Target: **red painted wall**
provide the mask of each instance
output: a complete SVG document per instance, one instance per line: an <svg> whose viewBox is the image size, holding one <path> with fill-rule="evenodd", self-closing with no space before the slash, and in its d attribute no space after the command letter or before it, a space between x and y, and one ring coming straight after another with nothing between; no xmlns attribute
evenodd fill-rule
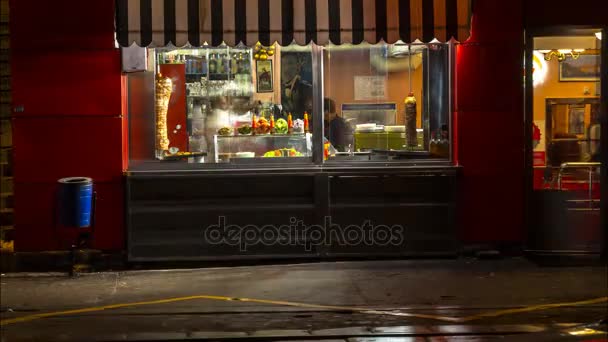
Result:
<svg viewBox="0 0 608 342"><path fill-rule="evenodd" d="M577 3L570 0L536 0L532 1L525 1L525 7L524 20L526 27L560 26L564 25L568 26L581 25L585 25L597 27L604 25L608 25L608 1L604 0L585 0Z"/></svg>
<svg viewBox="0 0 608 342"><path fill-rule="evenodd" d="M524 116L523 42L524 28L583 25L594 26L608 25L608 0L587 0L575 6L568 0L501 1L491 0L476 0L470 38L457 50L456 83L456 157L463 170L459 202L459 217L460 237L464 243L524 243L527 231L524 220L525 205Z"/></svg>
<svg viewBox="0 0 608 342"><path fill-rule="evenodd" d="M522 242L524 234L524 180L523 69L523 13L521 1L510 1L477 0L475 4L470 38L459 47L457 52L456 79L457 151L459 165L463 166L458 205L460 236L464 243Z"/></svg>
<svg viewBox="0 0 608 342"><path fill-rule="evenodd" d="M62 232L53 229L53 201L57 178L72 176L93 177L98 197L96 234L93 247L106 250L121 250L124 246L123 184L122 179L124 142L123 133L124 121L122 117L120 53L114 46L114 2L103 0L88 1L72 0L57 1L11 0L10 15L13 107L23 107L23 112L14 112L13 127L15 175L15 213L16 235L15 247L17 251L35 251L65 248L70 245Z"/></svg>
<svg viewBox="0 0 608 342"><path fill-rule="evenodd" d="M114 0L68 0L58 1L12 0L10 6L13 106L23 106L24 112L14 114L14 133L16 251L46 250L65 247L60 235L53 230L52 202L56 178L71 176L90 176L96 181L99 200L95 247L109 250L123 249L125 243L124 230L122 171L126 164L126 122L122 116L120 54L114 47ZM575 7L570 0L503 1L489 0L476 0L471 38L458 48L456 74L456 132L458 160L464 171L459 200L459 224L463 242L522 242L525 234L523 212L524 195L523 58L523 27L549 25L606 24L606 0L591 0Z"/></svg>

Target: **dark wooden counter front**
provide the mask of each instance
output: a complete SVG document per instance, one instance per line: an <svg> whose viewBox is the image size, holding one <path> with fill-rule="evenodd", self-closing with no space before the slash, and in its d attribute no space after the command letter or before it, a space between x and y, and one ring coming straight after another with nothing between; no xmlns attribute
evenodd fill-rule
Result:
<svg viewBox="0 0 608 342"><path fill-rule="evenodd" d="M454 255L458 249L455 224L455 198L458 169L453 167L410 167L342 168L325 166L321 168L242 170L128 172L127 177L127 202L128 252L130 261L183 260L211 260L257 258L278 258L358 256L375 256Z"/></svg>

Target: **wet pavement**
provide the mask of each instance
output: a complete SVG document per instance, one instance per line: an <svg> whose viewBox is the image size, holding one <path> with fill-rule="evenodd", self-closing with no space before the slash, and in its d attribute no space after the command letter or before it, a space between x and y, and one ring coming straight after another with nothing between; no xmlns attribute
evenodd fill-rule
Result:
<svg viewBox="0 0 608 342"><path fill-rule="evenodd" d="M234 267L184 270L109 272L83 275L73 278L62 275L17 276L5 274L1 279L2 341L23 340L135 340L240 339L247 337L263 340L291 339L312 340L359 338L362 342L381 337L423 339L448 336L452 339L481 340L511 337L524 333L550 331L575 324L588 323L607 317L608 277L606 267L538 267L522 259L492 260L459 259L455 260L390 260Z"/></svg>

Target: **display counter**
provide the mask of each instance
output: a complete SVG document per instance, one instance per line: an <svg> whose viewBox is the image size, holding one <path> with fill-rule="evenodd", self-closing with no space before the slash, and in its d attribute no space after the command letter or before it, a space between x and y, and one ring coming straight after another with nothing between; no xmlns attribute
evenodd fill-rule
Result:
<svg viewBox="0 0 608 342"><path fill-rule="evenodd" d="M243 168L233 169L147 170L144 164L126 174L127 193L128 256L130 261L259 259L268 258L316 258L350 256L442 256L455 255L458 250L455 222L455 202L458 168L444 165L404 166L350 166L345 164L300 167L294 166Z"/></svg>
<svg viewBox="0 0 608 342"><path fill-rule="evenodd" d="M263 46L257 43L251 47L210 46L149 49L150 62L146 71L128 74L125 84L129 100L129 155L126 204L129 261L242 259L247 258L322 258L350 256L382 256L455 255L458 250L455 226L455 199L458 169L451 153L451 91L453 43L353 45Z"/></svg>

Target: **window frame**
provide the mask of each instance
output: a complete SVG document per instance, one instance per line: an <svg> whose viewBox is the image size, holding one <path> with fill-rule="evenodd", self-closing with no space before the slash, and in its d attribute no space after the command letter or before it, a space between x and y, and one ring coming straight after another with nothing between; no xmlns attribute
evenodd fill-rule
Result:
<svg viewBox="0 0 608 342"><path fill-rule="evenodd" d="M193 170L208 171L228 170L241 171L258 171L282 169L287 170L312 170L322 167L330 169L355 168L417 167L454 166L455 145L454 108L455 80L455 57L458 43L453 40L444 43L448 48L448 106L447 111L449 127L448 126L449 153L448 158L408 159L401 160L351 161L337 160L330 158L324 160L324 115L312 115L312 124L315 130L312 136L312 158L298 162L254 163L246 165L230 163L221 163L207 162L203 163L183 162L165 162L153 159L137 160L131 159L130 147L127 166L127 172L150 171L189 171ZM313 82L313 113L324 113L324 107L323 100L325 96L324 81L324 60L323 55L325 47L310 43L311 50ZM157 48L151 48L155 53L149 53L149 63L147 72L151 72L155 75L157 67L156 54ZM129 145L133 144L131 131L133 124L129 108L128 110L128 137ZM138 96L125 92L127 99L126 103L130 102L129 96ZM439 42L422 43L416 40L415 44L439 44ZM175 50L184 49L189 47L174 47Z"/></svg>
<svg viewBox="0 0 608 342"><path fill-rule="evenodd" d="M454 135L455 131L454 122L454 112L455 104L454 100L455 92L455 81L456 77L455 61L456 51L458 44L455 40L442 43L435 41L427 43L423 43L418 41L412 44L428 46L434 44L439 44L446 45L448 49L448 66L448 79L447 83L449 87L448 96L448 104L447 113L448 117L449 151L448 158L409 159L405 160L346 161L329 158L326 160L321 159L319 164L332 167L341 166L350 168L357 167L374 167L383 166L388 167L395 166L399 167L408 166L434 166L438 165L445 166L451 166L455 164L455 142ZM315 110L324 114L324 110L322 100L319 108L315 107ZM323 51L326 47L322 45L319 58L323 63ZM312 84L316 88L324 88L323 82L320 84ZM322 147L323 138L317 138L319 143ZM324 73L321 73L320 80L324 80ZM314 149L315 143L313 143L313 161L314 159ZM325 97L325 92L323 92L321 99ZM323 149L321 148L320 154L323 155ZM315 72L313 63L313 74ZM323 132L323 137L325 136L325 132ZM321 126L324 126L321 121Z"/></svg>

